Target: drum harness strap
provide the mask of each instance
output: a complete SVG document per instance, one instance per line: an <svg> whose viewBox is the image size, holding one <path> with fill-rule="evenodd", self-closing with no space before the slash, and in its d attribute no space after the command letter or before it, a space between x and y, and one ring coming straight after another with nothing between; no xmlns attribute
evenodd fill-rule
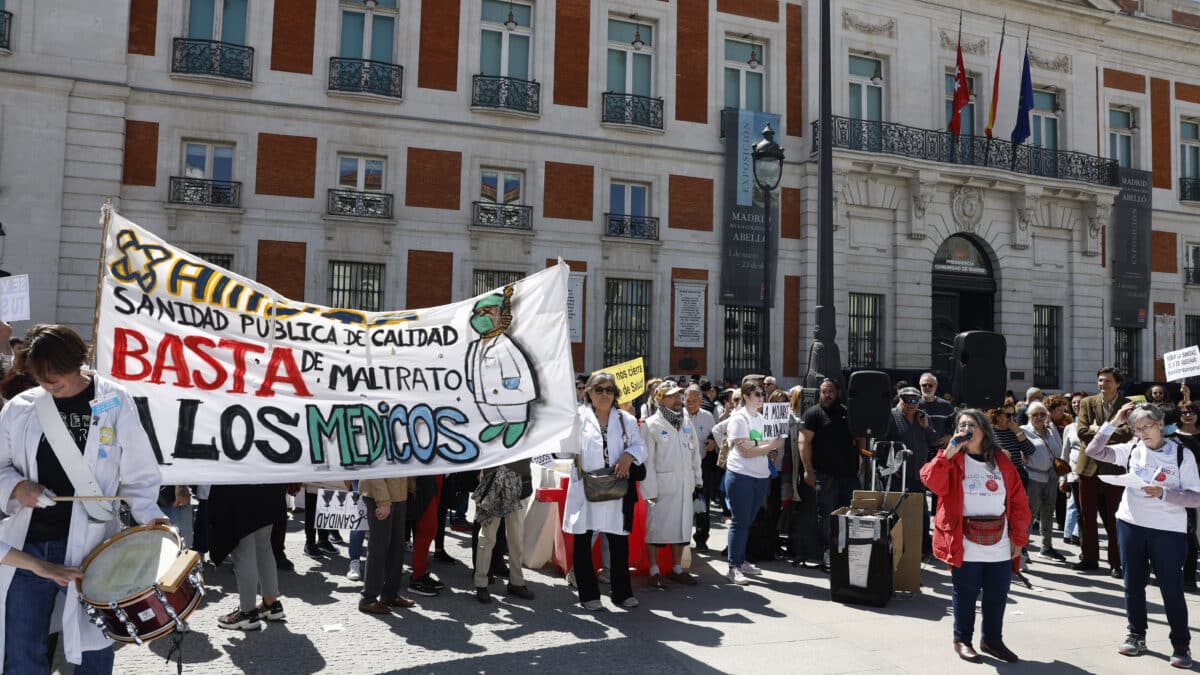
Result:
<svg viewBox="0 0 1200 675"><path fill-rule="evenodd" d="M68 431L49 392L44 390L34 398L36 413L44 434L55 455L74 488L76 496L103 496L93 474L74 440ZM111 503L103 501L81 501L90 520L97 522L107 522L113 519L114 513Z"/></svg>
<svg viewBox="0 0 1200 675"><path fill-rule="evenodd" d="M183 671L183 662L182 643L188 632L182 632L177 630L171 632L172 645L165 658L168 665L173 657L177 655L177 675L182 675Z"/></svg>

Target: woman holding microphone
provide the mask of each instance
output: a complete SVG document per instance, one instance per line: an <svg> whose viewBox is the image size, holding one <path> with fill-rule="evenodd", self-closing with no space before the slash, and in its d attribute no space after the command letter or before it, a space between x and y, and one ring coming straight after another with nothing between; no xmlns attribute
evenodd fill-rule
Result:
<svg viewBox="0 0 1200 675"><path fill-rule="evenodd" d="M954 648L959 657L972 663L981 659L972 646L976 601L982 591L983 626L981 651L1007 662L1018 662L1018 657L1002 641L1003 616L1013 570L1027 541L1031 515L1024 487L1014 464L997 446L992 427L984 413L977 409L966 409L956 414L949 428L955 433L948 445L920 471L921 480L938 498L933 537L933 554L951 567L953 587Z"/></svg>

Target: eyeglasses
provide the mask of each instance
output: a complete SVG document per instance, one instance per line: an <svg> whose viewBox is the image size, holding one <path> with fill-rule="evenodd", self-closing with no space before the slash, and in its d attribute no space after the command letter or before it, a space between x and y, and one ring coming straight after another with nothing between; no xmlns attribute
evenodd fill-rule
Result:
<svg viewBox="0 0 1200 675"><path fill-rule="evenodd" d="M598 386L600 387L593 387L592 392L597 394L604 395L606 394L611 395L616 395L618 391L616 387Z"/></svg>
<svg viewBox="0 0 1200 675"><path fill-rule="evenodd" d="M1191 410L1184 410L1180 412L1180 416L1196 416L1198 412Z"/></svg>
<svg viewBox="0 0 1200 675"><path fill-rule="evenodd" d="M762 397L766 394L761 390L755 390L750 392L746 395L750 396L757 397Z"/></svg>
<svg viewBox="0 0 1200 675"><path fill-rule="evenodd" d="M1043 412L1037 412L1030 414L1031 419L1032 418L1036 418L1047 417L1047 413Z"/></svg>
<svg viewBox="0 0 1200 675"><path fill-rule="evenodd" d="M1158 428L1157 424L1152 423L1148 424L1142 425L1133 428L1134 433L1140 436L1142 436L1151 431Z"/></svg>
<svg viewBox="0 0 1200 675"><path fill-rule="evenodd" d="M913 405L920 403L920 398L916 397L902 397L901 400L904 404L908 404Z"/></svg>
<svg viewBox="0 0 1200 675"><path fill-rule="evenodd" d="M979 428L979 425L973 422L969 421L964 421L958 423L956 428L960 430Z"/></svg>
<svg viewBox="0 0 1200 675"><path fill-rule="evenodd" d="M932 388L936 387L936 383L923 383L919 385L922 388Z"/></svg>

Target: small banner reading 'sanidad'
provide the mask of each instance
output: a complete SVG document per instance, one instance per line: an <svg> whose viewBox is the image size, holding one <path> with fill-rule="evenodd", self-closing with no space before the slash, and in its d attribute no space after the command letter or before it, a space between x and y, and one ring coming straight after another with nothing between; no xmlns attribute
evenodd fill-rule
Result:
<svg viewBox="0 0 1200 675"><path fill-rule="evenodd" d="M96 350L98 371L124 384L132 393L167 484L285 482L376 478L476 470L559 449L572 432L576 412L567 317L568 266L561 263L510 285L459 303L412 311L369 312L320 306L284 299L267 287L196 258L113 212L106 235Z"/></svg>

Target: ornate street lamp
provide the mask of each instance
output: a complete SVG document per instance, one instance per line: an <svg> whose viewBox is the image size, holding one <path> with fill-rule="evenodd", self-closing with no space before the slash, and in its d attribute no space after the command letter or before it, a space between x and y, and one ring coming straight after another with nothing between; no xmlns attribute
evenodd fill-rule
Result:
<svg viewBox="0 0 1200 675"><path fill-rule="evenodd" d="M764 231L765 232L762 291L764 299L759 330L760 343L759 352L760 371L764 374L771 374L770 341L770 309L773 305L775 272L774 251L776 238L771 221L771 193L776 190L781 180L784 151L774 140L775 133L769 123L762 131L762 139L753 147L751 151L754 180L763 194L764 210Z"/></svg>

